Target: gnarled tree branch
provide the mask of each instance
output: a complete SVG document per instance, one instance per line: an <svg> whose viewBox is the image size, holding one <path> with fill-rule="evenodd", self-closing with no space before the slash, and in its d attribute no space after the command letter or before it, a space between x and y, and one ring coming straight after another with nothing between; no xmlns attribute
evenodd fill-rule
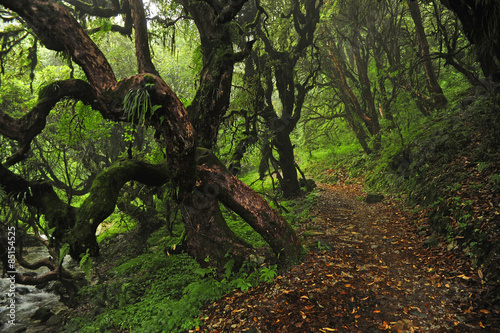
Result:
<svg viewBox="0 0 500 333"><path fill-rule="evenodd" d="M53 82L42 89L39 94L38 102L29 113L18 119L11 117L0 109L0 134L17 141L21 144L17 152L6 161L5 166L11 166L23 159L28 150L33 139L45 128L47 116L55 105L64 98L71 98L82 101L87 104L95 105L95 97L94 92L88 83L82 80L69 79L67 80Z"/></svg>

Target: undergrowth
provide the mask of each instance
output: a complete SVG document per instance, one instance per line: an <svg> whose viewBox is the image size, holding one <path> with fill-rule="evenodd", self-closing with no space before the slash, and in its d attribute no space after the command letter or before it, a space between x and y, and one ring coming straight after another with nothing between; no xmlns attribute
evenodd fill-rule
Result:
<svg viewBox="0 0 500 333"><path fill-rule="evenodd" d="M179 243L181 236L177 227L171 235L165 226L152 234L144 245L143 253L137 256L136 251L129 252L122 250L131 244L123 235L119 236L116 232L121 226L107 230L110 234L101 237L112 253L126 252L129 256L114 260L113 267L100 277L94 276L94 281L79 292L79 303L83 305L81 309L75 313L65 327L66 332L162 332L181 332L198 327L201 323L199 316L200 310L204 305L220 298L225 294L235 289L246 291L261 283L272 282L279 272L277 266L263 263L256 258L243 264L239 270L234 270L234 261L230 260L221 271L214 268L201 266L187 254L166 255L166 250ZM303 198L281 202L278 207L295 226L308 216L309 210L314 203L317 194L313 192ZM228 224L237 234L255 247L261 247L266 245L262 237L237 216L221 207ZM208 256L206 260L210 264Z"/></svg>

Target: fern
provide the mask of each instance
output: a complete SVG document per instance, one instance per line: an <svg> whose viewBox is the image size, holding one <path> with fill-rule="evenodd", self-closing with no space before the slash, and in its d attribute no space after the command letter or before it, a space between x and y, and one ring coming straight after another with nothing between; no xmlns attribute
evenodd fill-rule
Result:
<svg viewBox="0 0 500 333"><path fill-rule="evenodd" d="M90 281L90 272L92 268L92 259L90 256L89 250L87 248L87 251L85 255L83 255L80 261L80 269L81 267L84 271L87 281Z"/></svg>
<svg viewBox="0 0 500 333"><path fill-rule="evenodd" d="M69 253L70 247L68 243L66 243L61 247L59 255L59 260L58 264L59 266L61 265L63 261L65 256Z"/></svg>
<svg viewBox="0 0 500 333"><path fill-rule="evenodd" d="M162 106L154 105L153 107L151 100L147 87L141 88L136 89L130 89L126 94L124 98L124 111L127 116L127 120L140 126L144 125L146 121L146 116L149 111L149 120L156 110Z"/></svg>

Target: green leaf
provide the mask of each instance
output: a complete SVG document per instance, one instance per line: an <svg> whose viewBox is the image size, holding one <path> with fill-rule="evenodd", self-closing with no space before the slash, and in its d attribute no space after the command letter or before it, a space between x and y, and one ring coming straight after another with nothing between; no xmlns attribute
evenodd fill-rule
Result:
<svg viewBox="0 0 500 333"><path fill-rule="evenodd" d="M58 265L61 265L63 261L65 256L69 253L70 247L68 243L65 243L61 248L60 250L59 259Z"/></svg>
<svg viewBox="0 0 500 333"><path fill-rule="evenodd" d="M92 259L90 256L89 249L87 249L87 251L85 255L83 255L80 261L80 268L84 270L87 281L90 281L90 272L92 268Z"/></svg>
<svg viewBox="0 0 500 333"><path fill-rule="evenodd" d="M48 230L48 237L50 238L55 230L57 228L55 227L54 227Z"/></svg>

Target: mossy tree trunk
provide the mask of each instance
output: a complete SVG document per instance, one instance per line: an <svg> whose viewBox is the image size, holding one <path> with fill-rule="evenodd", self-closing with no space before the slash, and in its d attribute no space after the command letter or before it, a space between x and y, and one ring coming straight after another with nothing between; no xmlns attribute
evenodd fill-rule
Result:
<svg viewBox="0 0 500 333"><path fill-rule="evenodd" d="M196 130L196 137L198 146L211 149L215 146L220 124L229 106L234 64L242 60L249 52L253 42L246 43L240 52L234 52L233 47L234 39L231 32L231 22L240 10L247 0L236 0L229 3L222 1L201 2L190 0L180 0L184 7L193 18L200 35L202 58L202 70L200 76L199 87L193 101L188 108L190 118ZM244 252L249 250L250 246L237 237L229 228L221 213L218 200L204 190L199 190L182 192L181 201L181 207L186 228L186 240L184 244L193 255L200 261L209 255L211 260L220 265L231 258L226 255L230 252L241 260L245 256Z"/></svg>

